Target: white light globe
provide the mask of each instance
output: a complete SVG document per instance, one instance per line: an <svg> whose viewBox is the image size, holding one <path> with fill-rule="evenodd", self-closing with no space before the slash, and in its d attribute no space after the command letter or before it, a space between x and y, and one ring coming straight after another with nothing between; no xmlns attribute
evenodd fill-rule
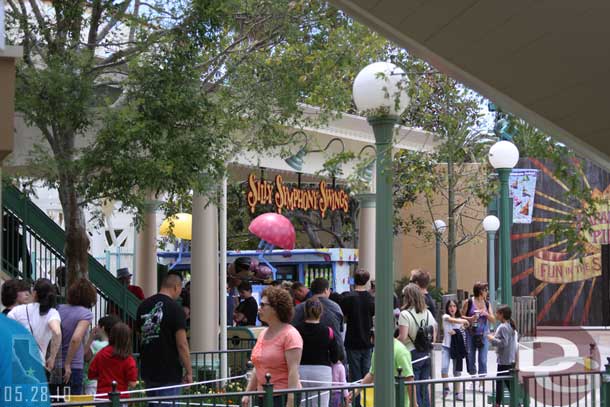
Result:
<svg viewBox="0 0 610 407"><path fill-rule="evenodd" d="M434 221L434 227L437 232L442 233L444 232L446 228L446 223L442 220L438 219Z"/></svg>
<svg viewBox="0 0 610 407"><path fill-rule="evenodd" d="M488 216L484 218L483 222L482 222L484 230L488 232L494 232L498 230L500 226L500 221L497 216L492 215L488 215Z"/></svg>
<svg viewBox="0 0 610 407"><path fill-rule="evenodd" d="M517 147L511 142L504 140L497 142L490 148L488 157L491 164L495 169L499 169L514 168L517 163L519 159L519 152Z"/></svg>
<svg viewBox="0 0 610 407"><path fill-rule="evenodd" d="M391 63L385 62L377 62L369 65L362 69L355 78L353 86L353 95L354 101L358 110L364 112L382 108L388 108L391 115L399 115L409 106L410 99L406 91L406 77L404 71Z"/></svg>

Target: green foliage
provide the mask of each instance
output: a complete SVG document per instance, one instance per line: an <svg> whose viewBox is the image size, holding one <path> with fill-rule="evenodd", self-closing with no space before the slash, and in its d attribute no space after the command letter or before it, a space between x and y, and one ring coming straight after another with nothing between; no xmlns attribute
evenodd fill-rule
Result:
<svg viewBox="0 0 610 407"><path fill-rule="evenodd" d="M68 234L78 226L81 240L86 239L83 222L77 225L70 219L82 217L82 206L108 198L121 201L124 209L140 213L152 195L165 194L164 209L170 214L188 207L194 189L216 199L218 181L225 175L226 164L245 151L262 151L289 142L286 127L314 126L351 108L351 82L361 67L384 56L388 42L325 2L298 0L203 0L137 3L94 0L90 3L59 1L42 3L28 11L17 2L7 3L7 30L10 43L24 46L24 59L18 66L17 109L23 113L27 123L40 129L44 137L32 153L29 176L41 179L75 199L62 199ZM321 116L312 118L302 115L301 103L322 107ZM338 171L339 159L331 159L324 171ZM84 256L79 261L86 267Z"/></svg>
<svg viewBox="0 0 610 407"><path fill-rule="evenodd" d="M394 233L415 233L426 240L431 240L434 236L431 224L441 212L448 225L444 243L448 250L449 292L457 290L456 263L456 248L470 242L480 234L481 227L467 227L469 219L482 219L486 213L478 209L490 200L496 184L488 181L487 151L489 147L488 136L481 131L481 98L452 79L435 71L425 63L400 50L393 60L407 72L411 85L409 89L412 102L401 118L406 125L424 129L435 134L439 142L433 152L401 151L395 155L394 164L395 173L394 200ZM406 207L421 206L423 214L404 217L402 211Z"/></svg>
<svg viewBox="0 0 610 407"><path fill-rule="evenodd" d="M410 283L410 276L403 276L394 282L394 292L401 301L402 303L402 292L405 286ZM428 287L428 291L434 300L438 303L442 302L442 297L445 293L436 283L433 279L431 283Z"/></svg>

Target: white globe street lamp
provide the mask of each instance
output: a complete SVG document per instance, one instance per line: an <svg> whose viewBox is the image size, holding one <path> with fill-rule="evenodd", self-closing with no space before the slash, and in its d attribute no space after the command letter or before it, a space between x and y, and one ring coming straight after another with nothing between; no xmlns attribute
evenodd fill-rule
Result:
<svg viewBox="0 0 610 407"><path fill-rule="evenodd" d="M404 71L392 63L384 62L376 62L367 66L359 72L354 81L353 88L353 98L358 110L368 115L377 111L385 110L388 115L398 116L408 107L410 100L405 88L407 82Z"/></svg>
<svg viewBox="0 0 610 407"><path fill-rule="evenodd" d="M519 160L519 150L511 141L502 140L497 142L490 148L488 156L491 164L495 169L513 169Z"/></svg>
<svg viewBox="0 0 610 407"><path fill-rule="evenodd" d="M436 233L440 233L441 235L445 231L447 226L445 222L443 220L439 219L438 219L434 221L435 234Z"/></svg>
<svg viewBox="0 0 610 407"><path fill-rule="evenodd" d="M360 71L356 77L353 86L353 96L357 109L366 116L375 136L377 185L376 192L376 223L375 263L376 285L375 305L376 313L375 322L376 328L375 365L383 368L377 369L375 376L375 406L393 406L395 397L393 369L389 368L394 365L393 356L393 333L394 329L393 312L393 273L392 180L393 175L392 164L393 131L399 116L408 106L410 99L406 93L406 77L404 71L391 63L378 62L369 65Z"/></svg>
<svg viewBox="0 0 610 407"><path fill-rule="evenodd" d="M488 215L488 216L484 218L483 222L482 222L484 230L487 232L496 232L500 227L500 221L497 216L492 215Z"/></svg>
<svg viewBox="0 0 610 407"><path fill-rule="evenodd" d="M490 148L488 157L491 164L496 170L498 174L500 182L500 190L499 213L500 217L499 256L499 276L500 274L499 288L502 303L512 307L512 278L511 255L511 244L510 239L512 203L509 194L509 180L511 171L515 166L519 159L519 150L512 142L505 140L501 140L496 143Z"/></svg>

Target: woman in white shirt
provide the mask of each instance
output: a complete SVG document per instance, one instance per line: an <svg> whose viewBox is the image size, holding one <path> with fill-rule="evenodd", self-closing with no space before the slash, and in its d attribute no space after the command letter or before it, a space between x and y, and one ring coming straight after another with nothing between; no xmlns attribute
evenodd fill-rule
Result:
<svg viewBox="0 0 610 407"><path fill-rule="evenodd" d="M411 353L412 361L425 358L416 363L413 363L414 380L427 380L431 378L431 367L430 352L420 352L415 349L414 343L419 327L432 326L434 331L433 338L436 338L437 324L434 317L425 304L424 296L419 287L413 283L409 283L403 290L404 305L399 317L399 340L404 343L407 348ZM430 403L428 385L416 385L417 401L418 407L429 407Z"/></svg>
<svg viewBox="0 0 610 407"><path fill-rule="evenodd" d="M449 365L452 360L453 366L453 376L458 378L461 374L463 358L459 359L451 357L451 344L453 335L461 335L464 328L468 327L469 323L466 319L462 318L455 300L449 299L445 305L445 312L442 317L444 336L442 346L442 359L441 374L442 378L448 378ZM460 401L464 400L463 395L460 390L460 382L454 384L454 392L455 400ZM447 382L443 392L445 398L451 393ZM466 354L465 340L461 340L461 346L462 354Z"/></svg>
<svg viewBox="0 0 610 407"><path fill-rule="evenodd" d="M56 304L56 293L55 288L49 279L39 279L34 283L33 303L21 305L14 307L8 315L8 317L21 323L26 329L32 333L38 345L41 358L45 363L45 367L49 372L54 368L56 359L61 343L61 322L59 314L55 308ZM45 360L50 342L51 344L49 354L49 358Z"/></svg>

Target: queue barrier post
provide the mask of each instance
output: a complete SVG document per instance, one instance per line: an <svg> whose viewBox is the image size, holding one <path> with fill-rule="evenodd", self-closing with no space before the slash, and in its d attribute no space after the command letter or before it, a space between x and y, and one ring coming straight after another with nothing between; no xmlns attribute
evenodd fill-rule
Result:
<svg viewBox="0 0 610 407"><path fill-rule="evenodd" d="M404 379L405 379L402 375L402 368L398 368L397 371L398 375L395 378L395 386L396 398L395 396L396 403L396 407L403 407L404 405L405 391Z"/></svg>
<svg viewBox="0 0 610 407"><path fill-rule="evenodd" d="M111 407L120 407L120 394L117 390L117 383L116 381L112 381L112 390L109 394L109 398L111 403Z"/></svg>
<svg viewBox="0 0 610 407"><path fill-rule="evenodd" d="M520 389L519 377L518 373L518 369L511 369L511 379L510 377L511 383L511 388L512 394L510 398L510 407L519 407L521 398L520 395L521 394Z"/></svg>
<svg viewBox="0 0 610 407"><path fill-rule="evenodd" d="M273 384L270 382L271 376L270 372L265 375L266 383L263 384L264 397L263 395L263 407L273 407Z"/></svg>

